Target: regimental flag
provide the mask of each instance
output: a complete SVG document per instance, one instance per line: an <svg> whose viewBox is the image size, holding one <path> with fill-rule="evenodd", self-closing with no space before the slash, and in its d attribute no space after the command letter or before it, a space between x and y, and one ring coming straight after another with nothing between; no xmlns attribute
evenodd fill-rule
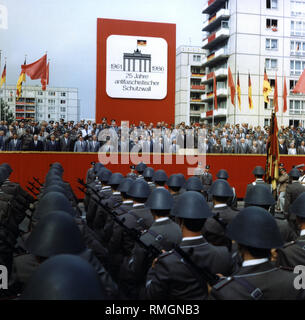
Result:
<svg viewBox="0 0 305 320"><path fill-rule="evenodd" d="M252 86L251 81L250 74L248 74L248 93L249 109L252 110L253 108L252 92Z"/></svg>
<svg viewBox="0 0 305 320"><path fill-rule="evenodd" d="M0 84L0 89L5 82L6 84L6 64L5 64L2 74Z"/></svg>
<svg viewBox="0 0 305 320"><path fill-rule="evenodd" d="M22 86L23 82L26 82L26 75L24 71L22 69L19 77L19 78L17 82L17 87L16 94L17 100L18 100L21 94L22 90ZM26 60L25 58L24 65L25 66L26 64Z"/></svg>
<svg viewBox="0 0 305 320"><path fill-rule="evenodd" d="M241 112L241 89L240 85L239 72L238 73L237 84L237 88L238 104L239 109Z"/></svg>
<svg viewBox="0 0 305 320"><path fill-rule="evenodd" d="M214 71L213 75L214 79L213 83L213 87L214 101L214 110L218 110L217 99L217 89L216 76Z"/></svg>
<svg viewBox="0 0 305 320"><path fill-rule="evenodd" d="M296 51L299 51L300 48L299 43L298 41Z"/></svg>
<svg viewBox="0 0 305 320"><path fill-rule="evenodd" d="M268 103L270 102L269 99L268 95L269 95L272 90L270 84L268 80L268 75L267 77L266 68L264 71L264 75L263 90L264 102Z"/></svg>
<svg viewBox="0 0 305 320"><path fill-rule="evenodd" d="M274 111L275 113L278 112L278 95L277 80L277 76L276 74L275 80L274 95Z"/></svg>
<svg viewBox="0 0 305 320"><path fill-rule="evenodd" d="M147 41L145 40L137 40L137 46L146 46L147 45Z"/></svg>
<svg viewBox="0 0 305 320"><path fill-rule="evenodd" d="M286 77L284 77L283 93L283 112L284 114L287 110L287 92L286 81Z"/></svg>
<svg viewBox="0 0 305 320"><path fill-rule="evenodd" d="M276 113L273 111L272 113L270 130L269 135L267 142L267 160L266 167L265 182L271 184L274 192L277 188L277 182L279 177L278 166L280 160L278 140L278 129Z"/></svg>
<svg viewBox="0 0 305 320"><path fill-rule="evenodd" d="M228 67L228 83L230 88L231 98L231 102L235 107L235 95L236 89L235 91L235 86L232 75L230 67Z"/></svg>
<svg viewBox="0 0 305 320"><path fill-rule="evenodd" d="M297 83L296 84L296 85L293 90L292 93L300 93L305 94L305 69L304 69Z"/></svg>

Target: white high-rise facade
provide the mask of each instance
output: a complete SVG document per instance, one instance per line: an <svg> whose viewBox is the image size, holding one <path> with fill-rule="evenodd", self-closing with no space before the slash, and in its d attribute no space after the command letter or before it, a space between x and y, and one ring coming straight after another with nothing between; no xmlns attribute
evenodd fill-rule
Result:
<svg viewBox="0 0 305 320"><path fill-rule="evenodd" d="M204 50L199 47L193 46L180 46L176 51L176 87L175 110L175 122L176 124L184 122L188 125L195 122L199 122L201 114L204 109L204 104L201 99L205 89L205 86L201 84L204 73L202 66L202 63L205 57Z"/></svg>
<svg viewBox="0 0 305 320"><path fill-rule="evenodd" d="M8 103L10 109L15 116L16 120L29 119L37 121L45 120L46 121L58 121L63 118L66 121L79 121L80 113L80 108L78 96L78 88L48 87L46 91L42 91L40 86L27 86L23 85L21 97L17 100L16 97L16 86L10 85L1 87L0 92L0 98L4 99L4 101Z"/></svg>
<svg viewBox="0 0 305 320"><path fill-rule="evenodd" d="M201 100L206 103L202 118L210 123L214 120L215 123L246 123L263 126L269 124L273 101L274 90L269 94L270 104L264 103L263 90L264 71L265 67L272 88L274 88L276 75L277 77L279 113L277 113L279 125L300 125L305 126L305 96L297 94L291 92L305 67L305 0L208 0L205 5L203 11L205 18L203 29L204 33L203 48L206 52L207 56L202 65L206 74L201 81L206 87L206 91ZM238 109L237 94L235 100L236 108L231 103L228 85L228 65L232 71L235 87L237 83L237 75L239 71L241 91L241 111ZM217 94L218 110L213 112L213 72L215 72L217 83ZM283 114L283 91L284 77L285 75L288 94L287 103L287 111ZM248 77L249 73L251 77L252 89L253 109L249 110L248 91Z"/></svg>

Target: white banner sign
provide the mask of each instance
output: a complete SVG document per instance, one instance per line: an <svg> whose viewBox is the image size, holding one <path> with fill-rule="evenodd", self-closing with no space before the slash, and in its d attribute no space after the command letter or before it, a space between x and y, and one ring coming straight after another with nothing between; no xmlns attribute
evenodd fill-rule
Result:
<svg viewBox="0 0 305 320"><path fill-rule="evenodd" d="M112 35L107 38L107 52L106 93L112 98L145 99L164 99L167 95L167 77L168 45L165 39L152 37L138 36L132 36Z"/></svg>

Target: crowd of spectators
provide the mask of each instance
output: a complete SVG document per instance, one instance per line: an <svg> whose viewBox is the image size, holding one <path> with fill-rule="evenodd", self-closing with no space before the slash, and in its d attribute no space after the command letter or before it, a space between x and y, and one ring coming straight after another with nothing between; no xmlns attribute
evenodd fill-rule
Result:
<svg viewBox="0 0 305 320"><path fill-rule="evenodd" d="M223 153L246 154L266 154L266 143L270 127L252 126L246 123L233 125L229 124L212 126L205 124L193 124L189 126L182 122L177 125L169 124L162 122L146 124L140 121L139 125L123 123L119 126L114 119L108 121L104 117L100 124L84 120L77 122L71 121L65 122L62 118L59 122L49 121L38 122L22 120L9 123L5 121L0 121L0 151L28 151L83 152L139 152L148 153L152 152L163 153L178 153L180 149L198 149L198 153ZM279 154L305 154L305 129L281 126L279 130Z"/></svg>

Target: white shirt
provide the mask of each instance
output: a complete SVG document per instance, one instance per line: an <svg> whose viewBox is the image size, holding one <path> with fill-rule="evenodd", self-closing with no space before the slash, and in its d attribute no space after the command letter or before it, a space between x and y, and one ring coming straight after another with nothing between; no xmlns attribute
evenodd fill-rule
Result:
<svg viewBox="0 0 305 320"><path fill-rule="evenodd" d="M225 207L228 205L226 204L218 204L213 207L215 208L220 208Z"/></svg>
<svg viewBox="0 0 305 320"><path fill-rule="evenodd" d="M264 263L268 261L270 259L266 258L261 258L263 259L253 259L245 261L242 263L242 267L252 266Z"/></svg>
<svg viewBox="0 0 305 320"><path fill-rule="evenodd" d="M143 206L145 205L141 203L137 203L132 205L134 206L132 207L136 207Z"/></svg>
<svg viewBox="0 0 305 320"><path fill-rule="evenodd" d="M126 200L121 203L123 204L130 204L134 202L131 200Z"/></svg>
<svg viewBox="0 0 305 320"><path fill-rule="evenodd" d="M160 222L165 221L170 219L167 217L161 217L163 218L159 218L154 221L156 222Z"/></svg>
<svg viewBox="0 0 305 320"><path fill-rule="evenodd" d="M305 234L305 229L303 229L302 231L301 229L300 236L304 236Z"/></svg>
<svg viewBox="0 0 305 320"><path fill-rule="evenodd" d="M201 236L188 237L184 237L182 240L182 241L193 240L197 240L203 238L202 234Z"/></svg>

